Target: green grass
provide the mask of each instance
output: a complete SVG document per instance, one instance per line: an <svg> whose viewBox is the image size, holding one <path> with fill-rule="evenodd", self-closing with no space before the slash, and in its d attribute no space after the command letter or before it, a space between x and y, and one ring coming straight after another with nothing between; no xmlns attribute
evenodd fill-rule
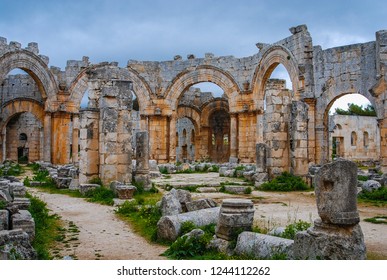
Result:
<svg viewBox="0 0 387 280"><path fill-rule="evenodd" d="M376 217L368 218L364 219L364 221L376 224L387 224L387 216L374 216Z"/></svg>
<svg viewBox="0 0 387 280"><path fill-rule="evenodd" d="M116 213L121 219L130 223L135 231L136 232L147 239L148 241L155 242L157 241L157 223L161 217L160 209L155 204L160 200L162 196L160 193L150 192L142 192L144 193L134 195L134 201L127 201L116 210Z"/></svg>
<svg viewBox="0 0 387 280"><path fill-rule="evenodd" d="M7 205L8 204L4 201L0 201L0 210L6 209L5 208Z"/></svg>
<svg viewBox="0 0 387 280"><path fill-rule="evenodd" d="M49 250L57 240L60 240L63 235L61 229L61 224L58 215L53 215L49 214L46 203L45 203L39 199L28 194L27 197L30 199L31 203L29 210L35 222L35 238L32 243L32 245L36 251L39 259L44 260L52 259Z"/></svg>
<svg viewBox="0 0 387 280"><path fill-rule="evenodd" d="M369 179L368 176L364 175L358 175L357 177L358 181L367 181Z"/></svg>
<svg viewBox="0 0 387 280"><path fill-rule="evenodd" d="M23 173L23 169L22 166L17 163L9 162L7 164L3 166L0 170L0 176L18 176L22 174Z"/></svg>
<svg viewBox="0 0 387 280"><path fill-rule="evenodd" d="M305 221L299 220L298 221L291 224L287 225L284 231L280 236L280 237L288 239L294 240L295 236L297 232L307 230L310 226L311 228L311 223Z"/></svg>
<svg viewBox="0 0 387 280"><path fill-rule="evenodd" d="M272 180L263 184L259 187L260 190L269 191L281 191L285 192L290 191L295 191L308 190L310 189L308 185L303 181L301 177L295 176L287 172L283 172L283 173Z"/></svg>
<svg viewBox="0 0 387 280"><path fill-rule="evenodd" d="M371 203L377 206L382 206L387 205L387 187L381 187L381 188L374 190L370 192L366 191L362 191L358 196L358 201L361 202Z"/></svg>
<svg viewBox="0 0 387 280"><path fill-rule="evenodd" d="M113 205L114 203L113 199L115 198L115 195L113 191L102 186L95 189L90 190L86 192L85 196L89 202L93 202L105 205Z"/></svg>

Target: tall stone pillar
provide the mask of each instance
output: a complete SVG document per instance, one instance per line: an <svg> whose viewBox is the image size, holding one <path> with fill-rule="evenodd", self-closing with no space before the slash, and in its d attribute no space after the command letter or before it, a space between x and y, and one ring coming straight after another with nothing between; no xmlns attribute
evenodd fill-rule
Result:
<svg viewBox="0 0 387 280"><path fill-rule="evenodd" d="M6 127L4 127L2 133L2 161L3 163L6 159L6 143L7 145L6 140Z"/></svg>
<svg viewBox="0 0 387 280"><path fill-rule="evenodd" d="M387 173L387 119L380 119L378 121L380 132L380 154L381 152L380 158L381 172L386 173Z"/></svg>
<svg viewBox="0 0 387 280"><path fill-rule="evenodd" d="M176 114L174 114L170 117L169 122L169 161L172 162L176 161L176 129L177 121Z"/></svg>
<svg viewBox="0 0 387 280"><path fill-rule="evenodd" d="M264 127L263 125L265 143L268 147L267 167L270 177L275 177L285 171L289 171L290 163L289 156L290 158L289 145L289 126L291 103L291 92L284 87L285 85L284 81L280 80L269 80L266 89L266 108L264 118Z"/></svg>
<svg viewBox="0 0 387 280"><path fill-rule="evenodd" d="M145 190L149 190L151 188L151 184L149 172L149 135L147 131L141 131L136 133L136 166L135 181L138 182L143 183L144 188Z"/></svg>
<svg viewBox="0 0 387 280"><path fill-rule="evenodd" d="M80 135L79 140L80 150L79 171L80 169L79 180L80 184L88 183L89 180L94 177L99 177L99 114L100 114L98 109L84 109L80 111Z"/></svg>
<svg viewBox="0 0 387 280"><path fill-rule="evenodd" d="M316 142L315 127L316 99L312 98L307 98L304 100L309 107L308 108L308 161L311 163L316 163Z"/></svg>
<svg viewBox="0 0 387 280"><path fill-rule="evenodd" d="M293 101L292 104L291 116L290 129L290 143L291 163L291 167L294 175L305 176L308 174L308 106L305 102L301 101Z"/></svg>
<svg viewBox="0 0 387 280"><path fill-rule="evenodd" d="M238 133L238 115L234 113L235 114L230 113L230 162L234 162L234 163L238 162L238 137L237 139Z"/></svg>
<svg viewBox="0 0 387 280"><path fill-rule="evenodd" d="M79 143L79 128L80 130L79 123L79 115L73 115L73 122L72 141L72 162L74 165L78 165L79 163L78 149Z"/></svg>
<svg viewBox="0 0 387 280"><path fill-rule="evenodd" d="M70 160L70 145L72 141L70 138L70 133L71 117L70 113L64 112L56 112L52 114L52 132L53 130L52 137L52 145L53 149L51 157L53 164L68 164Z"/></svg>
<svg viewBox="0 0 387 280"><path fill-rule="evenodd" d="M47 162L51 162L51 136L52 130L51 117L51 113L47 111L44 117L44 147L45 147L43 155L43 161Z"/></svg>
<svg viewBox="0 0 387 280"><path fill-rule="evenodd" d="M100 148L100 178L105 185L109 185L112 181L131 182L131 160L132 156L131 147L131 136L132 124L130 112L132 109L132 94L130 81L113 80L104 85L101 90L100 105L100 129L99 134Z"/></svg>

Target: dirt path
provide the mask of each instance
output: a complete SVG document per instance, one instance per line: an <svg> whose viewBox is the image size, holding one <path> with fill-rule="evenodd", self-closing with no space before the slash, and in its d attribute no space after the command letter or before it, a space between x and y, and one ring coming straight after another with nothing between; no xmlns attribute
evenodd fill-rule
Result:
<svg viewBox="0 0 387 280"><path fill-rule="evenodd" d="M83 199L70 197L63 195L40 192L35 189L29 188L28 191L47 203L49 209L62 217L60 218L80 231L73 239L73 245L67 244L62 249L62 255L71 255L83 260L105 259L106 260L135 259L140 260L153 259L166 259L159 255L166 250L166 247L150 244L146 240L134 233L128 225L115 216L113 207L105 206L87 202Z"/></svg>

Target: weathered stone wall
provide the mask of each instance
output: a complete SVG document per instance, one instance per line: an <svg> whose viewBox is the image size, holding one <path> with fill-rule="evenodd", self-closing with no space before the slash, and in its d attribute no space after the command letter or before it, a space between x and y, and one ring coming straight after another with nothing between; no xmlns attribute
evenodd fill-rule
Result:
<svg viewBox="0 0 387 280"><path fill-rule="evenodd" d="M378 160L380 153L380 142L378 141L380 138L378 124L376 117L341 115L333 115L329 117L330 125L329 154L332 158L332 149L334 141L338 141L336 145L339 146L336 150L336 155L350 160L363 161Z"/></svg>
<svg viewBox="0 0 387 280"><path fill-rule="evenodd" d="M42 146L43 142L43 136L42 125L38 119L34 115L30 113L24 113L14 116L8 123L6 130L6 158L17 162L19 158L18 153L18 148L25 148L27 153L26 155L29 161L38 161L42 159L44 146ZM22 141L21 134L25 134L27 139Z"/></svg>
<svg viewBox="0 0 387 280"><path fill-rule="evenodd" d="M0 95L2 98L2 104L3 104L14 99L26 98L27 99L32 99L42 103L43 101L42 96L35 82L30 75L18 74L16 75L8 75L2 82L0 88Z"/></svg>
<svg viewBox="0 0 387 280"><path fill-rule="evenodd" d="M285 103L303 109L302 113L292 114L291 132L281 128L281 141L289 140L295 149L290 152L290 159L285 167L299 174L304 174L309 163L324 163L329 160L329 132L328 112L332 103L344 94L359 93L367 97L376 108L380 135L380 157L382 171L387 172L387 110L384 105L387 98L387 31L378 31L374 42L332 48L325 50L318 46L313 46L312 38L305 25L290 28L290 36L272 44L257 43L258 50L256 54L243 58L228 56L219 57L208 53L201 59L189 54L186 60L177 55L173 60L160 62L128 61L127 67L120 68L116 62L91 64L86 56L79 60L69 60L64 70L52 66L48 68L49 58L40 54L37 43L31 43L24 49L19 42L7 42L6 38L0 38L0 79L3 84L9 71L20 67L31 74L45 104L35 111L43 113L44 141L44 160L63 164L70 161L70 146L76 147L78 138L70 132L72 125L71 119L79 113L81 98L89 89L89 108L102 109L100 117L101 122L108 111L115 110L109 102L121 96L111 97L102 96L102 89L107 83L119 80L130 81L132 85L131 93L138 97L140 128L149 132L150 144L150 158L160 162L176 161L176 144L177 120L182 117L192 118L195 128L195 159L209 155L209 144L212 134L207 120L215 108L220 108L230 114L229 156L234 161L255 162L255 143L266 143L265 137L273 132L264 122L264 99L267 81L277 65L282 64L288 72L292 83L292 94ZM224 97L207 103L209 95L196 93L190 96L183 96L188 89L201 82L213 82L224 90ZM108 163L102 148L107 144L103 129L105 124L101 123L101 135L97 138L101 145L99 153L103 154L104 162L98 157L97 165L102 163L100 171L110 169L106 165L116 165L115 161ZM6 126L12 110L9 106L2 114L1 130ZM117 108L116 117L124 119L130 110ZM273 114L285 113L279 109L273 107ZM117 139L116 148L122 144ZM182 110L188 115L182 116Z"/></svg>
<svg viewBox="0 0 387 280"><path fill-rule="evenodd" d="M195 161L195 139L194 141L195 133L195 129L193 124L191 120L185 117L186 118L181 118L177 120L177 128L176 126L177 134L177 138L178 140L176 144L176 161L180 162L191 161Z"/></svg>

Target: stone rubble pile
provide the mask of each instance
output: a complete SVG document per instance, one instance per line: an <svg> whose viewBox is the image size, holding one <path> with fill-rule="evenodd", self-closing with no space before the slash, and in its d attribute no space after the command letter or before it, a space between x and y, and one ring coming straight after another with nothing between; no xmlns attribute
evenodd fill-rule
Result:
<svg viewBox="0 0 387 280"><path fill-rule="evenodd" d="M30 203L29 199L25 198L26 192L25 186L17 179L13 177L9 177L5 178L0 178L0 256L0 260L19 259L36 259L37 255L31 244L35 236L35 222L28 210Z"/></svg>

